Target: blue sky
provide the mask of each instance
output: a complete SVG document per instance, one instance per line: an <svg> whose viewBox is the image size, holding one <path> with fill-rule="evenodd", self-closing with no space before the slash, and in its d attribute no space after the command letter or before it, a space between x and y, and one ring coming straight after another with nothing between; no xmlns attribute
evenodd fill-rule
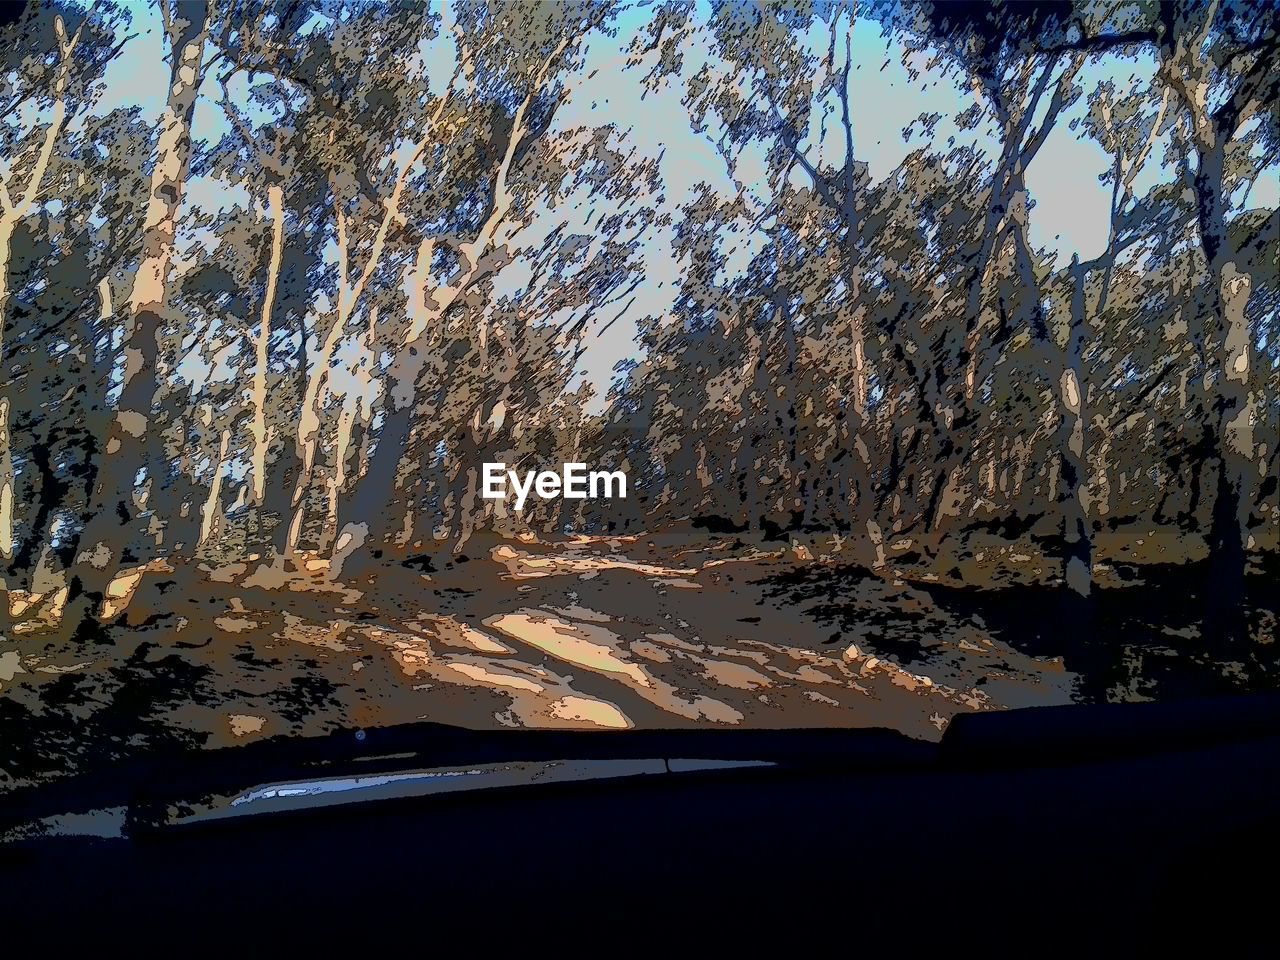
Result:
<svg viewBox="0 0 1280 960"><path fill-rule="evenodd" d="M662 197L643 197L644 202L662 203L674 214L700 181L727 192L730 187L723 160L705 136L692 130L679 80L647 94L641 84L643 69L624 69L627 48L646 13L635 9L622 16L616 36L597 34L588 41L580 79L597 70L572 96L556 122L559 128L613 124L619 144L635 148L638 158L661 158ZM903 141L903 128L923 112L943 115L932 140L944 145L950 136L992 152L996 144L989 123L967 134L956 129L952 118L972 103L972 93L957 86L957 78L926 67L922 56L910 61L899 43L883 34L879 23L859 19L853 33L854 66L849 83L856 154L877 181L888 175L922 140ZM1106 240L1110 188L1097 179L1108 170L1108 158L1094 142L1070 128L1087 109L1085 96L1062 116L1026 176L1033 205L1030 220L1033 242L1065 264L1075 252L1087 259L1101 252ZM580 365L580 375L596 384L598 409L617 363L637 353L633 340L637 318L667 313L678 287L681 265L672 260L670 231L654 230L644 240L645 275L632 310L600 336L593 336L614 313L597 318ZM98 110L133 104L158 121L164 101L162 32L157 11L147 4L133 4L135 37L108 71L107 88ZM1155 61L1149 56L1086 64L1079 78L1086 91L1110 79L1122 90L1142 90L1151 78ZM197 104L192 130L196 140L217 141L227 126L217 101L221 91L211 77ZM191 182L187 200L208 210L246 203L244 192L212 179L196 177ZM570 224L586 216L586 203L567 204L531 227L519 241L533 244L561 219ZM1253 188L1250 206L1280 206L1280 170L1273 165ZM453 44L446 37L426 49L435 76L452 73ZM1139 195L1167 175L1159 145L1135 185ZM736 171L761 196L768 187L751 176L761 165L748 152ZM517 293L525 277L515 268L499 279L499 293ZM839 164L844 148L833 128L822 155ZM231 86L233 97L244 102L248 86L241 75ZM686 58L686 75L698 51Z"/></svg>

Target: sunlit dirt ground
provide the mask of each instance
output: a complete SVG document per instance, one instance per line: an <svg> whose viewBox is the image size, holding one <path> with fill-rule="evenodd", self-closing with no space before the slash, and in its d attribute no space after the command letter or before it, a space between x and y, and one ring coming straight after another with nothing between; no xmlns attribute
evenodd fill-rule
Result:
<svg viewBox="0 0 1280 960"><path fill-rule="evenodd" d="M109 599L108 622L90 641L72 641L53 623L57 598L16 598L29 615L0 656L0 769L7 784L56 774L164 744L215 746L258 738L430 720L472 727L674 728L698 725L778 727L890 727L917 738L937 739L956 713L1098 699L1138 699L1250 683L1245 665L1197 664L1193 637L1173 606L1142 597L1103 567L1098 618L1083 635L1063 630L1053 615L1053 590L1037 584L1032 555L989 556L977 543L946 577L915 574L908 555L873 573L780 545L672 537L583 539L555 545L496 540L477 541L450 563L386 566L371 576L334 583L321 560L288 574L234 567L156 565L119 583ZM1274 628L1274 612L1260 608L1255 617L1264 647ZM1156 615L1133 620L1145 603Z"/></svg>

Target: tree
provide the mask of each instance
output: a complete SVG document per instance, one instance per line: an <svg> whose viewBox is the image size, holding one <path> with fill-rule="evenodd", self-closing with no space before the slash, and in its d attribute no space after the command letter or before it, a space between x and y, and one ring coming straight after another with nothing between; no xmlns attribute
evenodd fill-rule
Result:
<svg viewBox="0 0 1280 960"><path fill-rule="evenodd" d="M1197 161L1193 180L1197 228L1209 276L1214 410L1210 429L1218 463L1214 504L1208 536L1210 556L1209 608L1205 625L1224 638L1239 639L1244 635L1244 581L1253 491L1261 477L1254 427L1257 411L1254 346L1246 310L1253 284L1251 274L1240 266L1241 253L1229 237L1228 149L1244 124L1257 115L1273 132L1278 124L1273 106L1280 97L1280 14L1272 4L1219 4L1216 0L1203 9L1160 8L1161 78L1172 88L1190 118L1191 138Z"/></svg>
<svg viewBox="0 0 1280 960"><path fill-rule="evenodd" d="M158 483L156 437L151 429L153 404L159 388L158 360L162 319L169 296L176 233L191 153L191 118L207 64L204 56L209 27L209 9L203 0L175 5L166 1L161 6L168 52L169 80L167 102L160 127L143 230L143 253L123 312L126 332L121 351L124 363L122 387L97 471L93 514L81 542L81 574L87 594L98 594L112 577L124 551L128 529L140 514L134 499L136 475L142 465L150 467L152 484Z"/></svg>
<svg viewBox="0 0 1280 960"><path fill-rule="evenodd" d="M391 532L373 521L391 497L419 402L418 384L453 312L469 307L469 296L512 258L521 217L528 218L535 197L544 192L553 196L574 162L587 166L591 155L575 158L568 153L569 144L546 145L556 111L570 93L570 86L555 79L566 69L569 52L610 13L608 8L571 5L556 10L534 4L498 7L499 16L513 25L490 39L483 39L490 26L479 19L483 8L466 6L450 27L457 46L454 72L411 155L414 162L428 151L436 161L432 171L463 169L462 179L443 183L430 173L413 186L418 198L461 198L464 206L454 214L428 208L427 216L450 225L444 233L404 225L419 236L413 260L403 276L408 295L408 322L402 328L382 391L382 423L370 464L341 510L341 526L330 568L337 576L356 554L366 555L369 539L382 540ZM475 447L487 415L479 406L471 410L458 439ZM474 335L482 363L489 350L490 324L483 309L478 309ZM549 182L524 173L541 168L552 173ZM476 500L474 490L457 492L457 499ZM396 185L403 191L408 165ZM509 113L504 101L509 95L515 108Z"/></svg>
<svg viewBox="0 0 1280 960"><path fill-rule="evenodd" d="M4 339L11 301L10 272L14 235L20 224L40 206L47 196L49 167L70 115L85 108L92 100L100 74L120 50L110 45L118 12L108 4L93 19L75 8L59 9L30 5L6 28L4 65L7 76L5 112L13 116L21 104L38 108L41 125L28 130L5 128L5 155L0 162L0 360L4 360ZM8 393L0 394L0 562L8 566L14 559L15 479L11 439L11 405ZM40 55L31 56L32 40Z"/></svg>

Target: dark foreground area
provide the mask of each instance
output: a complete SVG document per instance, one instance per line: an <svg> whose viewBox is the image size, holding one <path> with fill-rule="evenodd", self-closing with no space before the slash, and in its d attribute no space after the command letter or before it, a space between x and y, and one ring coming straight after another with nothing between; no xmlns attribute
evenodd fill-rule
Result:
<svg viewBox="0 0 1280 960"><path fill-rule="evenodd" d="M967 715L954 721L939 745L885 731L469 732L427 725L354 737L350 731L303 743L267 741L83 780L78 792L44 787L11 795L3 809L9 820L87 803L120 803L129 776L127 837L45 837L0 848L0 914L11 943L125 945L140 953L207 952L251 956L339 942L420 947L434 940L504 949L535 944L554 951L612 950L624 942L651 953L786 940L793 949L821 942L849 950L880 944L911 954L1054 956L1082 949L1212 948L1217 955L1261 955L1274 947L1267 873L1280 847L1280 699L1260 695L1166 705L1104 705ZM413 768L547 760L641 759L664 758L661 773L396 798L183 824L199 795L296 778L378 777ZM678 772L687 757L736 761L754 758L770 766Z"/></svg>

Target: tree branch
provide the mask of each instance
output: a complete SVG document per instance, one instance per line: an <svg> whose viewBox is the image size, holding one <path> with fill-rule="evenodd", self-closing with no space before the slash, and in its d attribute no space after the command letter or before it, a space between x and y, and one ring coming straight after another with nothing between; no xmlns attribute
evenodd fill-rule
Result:
<svg viewBox="0 0 1280 960"><path fill-rule="evenodd" d="M1280 49L1280 30L1270 35L1269 42L1260 48L1252 69L1246 74L1230 97L1213 113L1212 120L1220 137L1230 138L1234 132L1266 103L1273 104L1280 94L1280 72L1273 60L1274 53Z"/></svg>
<svg viewBox="0 0 1280 960"><path fill-rule="evenodd" d="M1042 147L1058 116L1065 105L1065 100L1075 76L1083 65L1084 55L1077 54L1060 76L1043 121L1040 127L1030 138L1021 152L1022 168L1027 167Z"/></svg>
<svg viewBox="0 0 1280 960"><path fill-rule="evenodd" d="M1177 366L1179 358L1174 358L1166 363L1159 373L1127 404L1123 413L1119 413L1110 420L1107 425L1108 431L1113 431L1135 414L1139 412L1139 409L1147 398L1163 383Z"/></svg>
<svg viewBox="0 0 1280 960"><path fill-rule="evenodd" d="M72 63L72 55L81 37L85 24L83 20L72 37L68 40L62 16L56 16L55 27L60 53L60 61L54 83L54 94L55 100L42 144L22 196L16 204L12 203L6 186L3 196L6 214L20 219L28 213L38 197L39 189L66 118L67 100L67 89Z"/></svg>
<svg viewBox="0 0 1280 960"><path fill-rule="evenodd" d="M1095 54L1108 52L1121 47L1157 43L1159 38L1155 30L1141 29L1122 32L1089 36L1084 34L1078 39L1057 44L1042 45L1036 48L1036 53L1053 55L1067 53Z"/></svg>

